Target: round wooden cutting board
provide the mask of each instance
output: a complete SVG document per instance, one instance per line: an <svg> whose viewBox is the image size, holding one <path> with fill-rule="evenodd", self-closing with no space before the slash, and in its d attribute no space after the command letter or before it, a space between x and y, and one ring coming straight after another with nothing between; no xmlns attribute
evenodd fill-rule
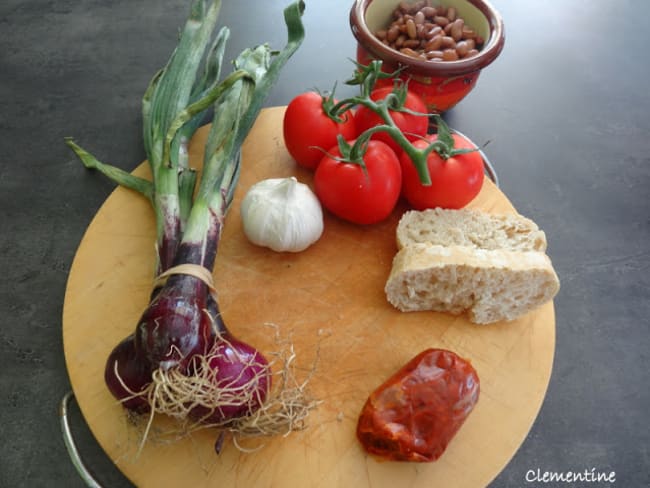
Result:
<svg viewBox="0 0 650 488"><path fill-rule="evenodd" d="M148 442L136 458L141 431L134 427L104 385L103 372L107 355L118 342L132 332L148 300L152 282L155 230L152 210L145 199L120 187L108 198L88 228L74 259L67 286L63 315L63 334L66 362L74 391L85 420L105 451L129 479L139 487L370 487L484 487L504 468L524 440L542 404L551 373L555 338L554 308L551 302L515 322L478 326L461 317L429 312L400 313L387 302L383 290L396 249L395 228L403 208L397 209L388 221L368 227L352 225L326 214L322 238L304 253L278 253L250 244L241 231L239 203L250 186L261 179L293 175L311 186L313 174L296 166L284 147L282 137L283 106L262 111L244 146L241 178L219 247L214 275L224 321L235 335L265 351L274 351L273 329L264 324L273 324L295 344L297 375L306 374L319 354L309 391L323 403L309 416L307 429L264 441L258 451L245 454L227 442L219 456L214 452L215 432L207 429L172 443ZM447 348L471 361L482 381L479 403L438 461L424 464L379 461L367 455L354 436L358 416L369 393L416 354L429 347ZM487 178L482 191L469 206L495 212L515 212L508 200ZM200 162L207 132L203 127L191 143L191 158L195 165ZM136 170L138 174L147 174L146 164Z"/></svg>

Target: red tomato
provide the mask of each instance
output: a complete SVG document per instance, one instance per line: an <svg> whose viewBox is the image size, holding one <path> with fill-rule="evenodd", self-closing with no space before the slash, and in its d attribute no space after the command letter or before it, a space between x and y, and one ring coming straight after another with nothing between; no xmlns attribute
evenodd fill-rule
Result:
<svg viewBox="0 0 650 488"><path fill-rule="evenodd" d="M484 176L483 159L478 151L453 156L445 160L433 150L426 159L431 179L431 185L426 186L421 183L416 168L407 154L403 153L400 160L403 174L402 193L412 207L419 210L438 207L454 209L462 208L475 198L481 189ZM474 149L475 147L471 142L457 134L452 134L455 149ZM426 148L428 144L436 139L437 135L430 135L427 139L413 142L414 146L419 149Z"/></svg>
<svg viewBox="0 0 650 488"><path fill-rule="evenodd" d="M315 92L306 92L297 96L291 101L286 110L283 121L283 133L285 145L288 151L298 164L309 169L314 169L323 157L324 151L337 144L337 137L340 133L347 140L352 139L356 136L355 121L351 113L347 113L342 116L344 121L339 123L330 118L323 109L323 99L321 95ZM336 104L335 99L331 103Z"/></svg>
<svg viewBox="0 0 650 488"><path fill-rule="evenodd" d="M429 120L427 115L418 116L402 112L392 111L388 111L396 125L404 134L408 140L414 141L427 134ZM360 106L357 110L354 116L358 135L370 128L384 124L383 119L373 111L364 106ZM425 103L419 96L411 92L407 92L404 107L412 111L419 113L426 114L427 110ZM385 132L378 132L371 137L386 143L399 155L402 151L401 147ZM375 101L382 100L388 96L393 90L393 86L385 86L387 87L377 88L371 93L370 98Z"/></svg>
<svg viewBox="0 0 650 488"><path fill-rule="evenodd" d="M324 207L338 217L357 224L372 224L382 221L390 215L399 198L402 178L399 160L392 149L382 142L370 140L363 158L366 169L366 173L360 164L339 161L333 158L342 156L338 146L331 148L328 155L321 160L314 175L315 193Z"/></svg>

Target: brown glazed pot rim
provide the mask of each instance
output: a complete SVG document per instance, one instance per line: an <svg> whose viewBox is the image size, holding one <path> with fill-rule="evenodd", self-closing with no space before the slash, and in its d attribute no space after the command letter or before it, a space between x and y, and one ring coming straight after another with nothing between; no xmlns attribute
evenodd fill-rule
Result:
<svg viewBox="0 0 650 488"><path fill-rule="evenodd" d="M361 46L373 56L394 67L407 67L409 73L423 76L440 77L457 76L479 71L487 66L495 60L502 50L505 42L505 35L502 17L487 0L465 0L477 8L487 19L490 30L490 35L483 48L478 55L463 60L434 62L417 59L390 48L377 39L367 26L365 22L365 13L372 0L355 0L350 12L350 25L353 34Z"/></svg>

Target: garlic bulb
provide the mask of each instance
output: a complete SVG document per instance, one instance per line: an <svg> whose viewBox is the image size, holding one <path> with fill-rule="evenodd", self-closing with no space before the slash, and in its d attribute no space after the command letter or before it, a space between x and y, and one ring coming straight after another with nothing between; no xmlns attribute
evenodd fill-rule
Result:
<svg viewBox="0 0 650 488"><path fill-rule="evenodd" d="M241 216L244 233L251 242L257 245L266 247L279 252L298 252L304 250L319 239L323 231L323 214L319 200L308 186L297 181L295 177L275 178L263 180L253 185L246 194L241 205Z"/></svg>

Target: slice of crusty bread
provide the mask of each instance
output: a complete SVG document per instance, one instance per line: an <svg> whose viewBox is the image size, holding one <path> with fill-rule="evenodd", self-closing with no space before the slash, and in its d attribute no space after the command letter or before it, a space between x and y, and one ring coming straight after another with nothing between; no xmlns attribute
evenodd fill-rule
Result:
<svg viewBox="0 0 650 488"><path fill-rule="evenodd" d="M488 250L465 246L445 246L415 243L401 249L394 258L392 269L385 287L385 291L389 302L403 312L430 310L460 314L466 311L472 322L483 324L504 320L509 321L521 316L553 298L559 290L559 280L547 255L537 251L516 251L500 249Z"/></svg>
<svg viewBox="0 0 650 488"><path fill-rule="evenodd" d="M545 251L547 246L545 233L531 220L517 214L492 214L478 210L462 209L457 210L436 208L420 211L413 210L405 212L398 225L396 233L398 249L414 243L428 243L446 246L466 246L481 249L500 249L524 251Z"/></svg>

